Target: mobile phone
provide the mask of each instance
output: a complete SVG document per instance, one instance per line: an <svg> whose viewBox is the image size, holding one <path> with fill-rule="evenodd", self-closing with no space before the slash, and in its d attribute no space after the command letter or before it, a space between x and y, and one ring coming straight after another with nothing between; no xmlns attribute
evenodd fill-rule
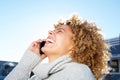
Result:
<svg viewBox="0 0 120 80"><path fill-rule="evenodd" d="M42 41L39 46L40 46L39 52L41 53L39 54L44 54L41 49L45 44L45 41Z"/></svg>

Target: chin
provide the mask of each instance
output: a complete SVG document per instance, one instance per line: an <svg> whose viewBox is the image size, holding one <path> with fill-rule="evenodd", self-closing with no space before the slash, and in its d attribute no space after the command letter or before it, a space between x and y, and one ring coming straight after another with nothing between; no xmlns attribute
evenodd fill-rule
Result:
<svg viewBox="0 0 120 80"><path fill-rule="evenodd" d="M55 51L55 47L47 46L46 46L42 48L42 51L45 53L54 53Z"/></svg>
<svg viewBox="0 0 120 80"><path fill-rule="evenodd" d="M49 47L43 47L42 50L43 52L47 52L51 50L51 48Z"/></svg>

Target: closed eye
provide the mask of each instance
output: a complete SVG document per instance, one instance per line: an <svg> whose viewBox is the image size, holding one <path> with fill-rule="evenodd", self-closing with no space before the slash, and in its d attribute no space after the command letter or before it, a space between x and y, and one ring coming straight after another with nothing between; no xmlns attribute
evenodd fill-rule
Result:
<svg viewBox="0 0 120 80"><path fill-rule="evenodd" d="M59 28L54 31L56 32L62 32L66 31L62 28Z"/></svg>
<svg viewBox="0 0 120 80"><path fill-rule="evenodd" d="M62 32L62 30L57 30L57 32Z"/></svg>

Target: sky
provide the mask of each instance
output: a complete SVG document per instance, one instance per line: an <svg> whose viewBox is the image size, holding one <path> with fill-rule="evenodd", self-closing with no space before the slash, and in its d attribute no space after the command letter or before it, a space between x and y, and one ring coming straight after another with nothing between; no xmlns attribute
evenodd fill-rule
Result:
<svg viewBox="0 0 120 80"><path fill-rule="evenodd" d="M57 22L58 18L62 17L60 16L67 18L70 14L74 13L78 13L80 16L86 20L95 22L99 28L100 28L105 39L109 39L120 36L120 4L119 6L120 0L0 0L0 60L10 61L14 61L18 62L21 58L24 52L28 47L32 41L34 41L38 39L43 39L47 37L48 31L53 29L53 24Z"/></svg>

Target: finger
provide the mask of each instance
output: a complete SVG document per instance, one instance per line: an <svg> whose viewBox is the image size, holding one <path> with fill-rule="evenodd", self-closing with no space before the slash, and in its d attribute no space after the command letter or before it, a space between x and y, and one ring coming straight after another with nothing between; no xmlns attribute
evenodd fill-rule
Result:
<svg viewBox="0 0 120 80"><path fill-rule="evenodd" d="M45 59L44 58L48 56L44 54L42 54L41 57L41 58Z"/></svg>
<svg viewBox="0 0 120 80"><path fill-rule="evenodd" d="M46 41L46 39L41 40L44 41Z"/></svg>
<svg viewBox="0 0 120 80"><path fill-rule="evenodd" d="M35 46L35 42L34 40L31 44L32 47Z"/></svg>
<svg viewBox="0 0 120 80"><path fill-rule="evenodd" d="M43 40L39 39L35 41L38 43L43 42L41 41Z"/></svg>
<svg viewBox="0 0 120 80"><path fill-rule="evenodd" d="M38 44L35 40L32 44L32 47L37 47L38 45Z"/></svg>

